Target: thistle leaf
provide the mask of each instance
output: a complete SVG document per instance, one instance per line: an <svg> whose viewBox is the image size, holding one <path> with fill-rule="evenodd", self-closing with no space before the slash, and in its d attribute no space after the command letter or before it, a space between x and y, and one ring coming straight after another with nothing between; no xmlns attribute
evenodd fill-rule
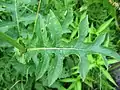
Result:
<svg viewBox="0 0 120 90"><path fill-rule="evenodd" d="M55 58L51 68L48 73L48 85L51 86L57 79L62 72L63 64L63 58L64 58L61 54L61 52L57 51L55 51Z"/></svg>

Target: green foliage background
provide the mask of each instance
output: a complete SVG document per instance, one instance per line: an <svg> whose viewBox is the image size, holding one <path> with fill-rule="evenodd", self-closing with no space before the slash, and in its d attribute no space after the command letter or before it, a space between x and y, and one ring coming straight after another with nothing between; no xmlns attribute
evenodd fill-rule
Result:
<svg viewBox="0 0 120 90"><path fill-rule="evenodd" d="M115 7L110 4L108 0L39 0L41 1L35 0L1 0L0 3L0 90L62 90L94 90L92 89L99 90L115 90L116 87L119 88L115 79L120 79L114 75L110 71L116 66L110 67L110 65L120 61L119 49L120 43L119 32L120 34L119 27L119 18L118 16L119 10Z"/></svg>

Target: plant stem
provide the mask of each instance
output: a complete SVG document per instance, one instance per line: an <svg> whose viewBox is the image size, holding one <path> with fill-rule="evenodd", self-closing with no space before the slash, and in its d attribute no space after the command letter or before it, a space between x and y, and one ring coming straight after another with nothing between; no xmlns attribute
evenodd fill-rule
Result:
<svg viewBox="0 0 120 90"><path fill-rule="evenodd" d="M7 41L9 43L17 48L22 52L25 53L23 52L27 52L26 51L25 47L24 47L20 44L16 42L17 41L13 39L9 36L1 32L0 33L0 39Z"/></svg>
<svg viewBox="0 0 120 90"><path fill-rule="evenodd" d="M14 83L16 84L13 84L10 88L10 90L12 90L13 87L18 84L21 80L19 80Z"/></svg>
<svg viewBox="0 0 120 90"><path fill-rule="evenodd" d="M19 22L18 18L17 7L17 1L15 0L15 12L17 25L18 31L20 35L20 33Z"/></svg>
<svg viewBox="0 0 120 90"><path fill-rule="evenodd" d="M100 90L102 89L102 84L101 79L102 81L101 76L101 66L99 67L100 69Z"/></svg>
<svg viewBox="0 0 120 90"><path fill-rule="evenodd" d="M82 50L82 49L70 48L53 48L55 47L46 48L42 47L44 48L28 48L27 51L31 51L42 50Z"/></svg>
<svg viewBox="0 0 120 90"><path fill-rule="evenodd" d="M39 15L40 7L41 0L39 0L38 5L37 14L36 12L36 17L34 25L33 35L35 32L37 20Z"/></svg>

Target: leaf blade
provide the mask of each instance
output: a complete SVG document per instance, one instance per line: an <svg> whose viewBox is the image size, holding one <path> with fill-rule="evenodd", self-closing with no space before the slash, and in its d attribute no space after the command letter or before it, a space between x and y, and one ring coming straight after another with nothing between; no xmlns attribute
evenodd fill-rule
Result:
<svg viewBox="0 0 120 90"><path fill-rule="evenodd" d="M57 51L55 51L55 55L56 55L55 59L55 63L57 63L52 65L52 69L49 71L48 76L48 85L51 86L57 79L62 72L63 66L63 56Z"/></svg>

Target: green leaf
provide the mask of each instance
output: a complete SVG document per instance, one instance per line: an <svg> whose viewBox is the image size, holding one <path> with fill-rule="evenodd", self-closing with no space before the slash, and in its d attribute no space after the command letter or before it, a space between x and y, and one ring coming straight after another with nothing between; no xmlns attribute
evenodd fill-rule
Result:
<svg viewBox="0 0 120 90"><path fill-rule="evenodd" d="M99 87L98 82L99 81L93 80L97 78L92 76L89 80L88 77L89 76L88 72L92 73L88 70L96 68L97 65L103 66L105 65L108 69L108 64L111 64L117 62L117 60L120 60L120 55L108 47L109 42L109 38L106 38L107 32L104 32L107 27L109 26L113 19L111 19L102 24L97 30L93 26L89 30L88 16L86 16L87 12L90 16L90 20L93 13L89 13L87 9L95 4L102 4L104 1L110 3L106 0L81 0L82 2L79 0L41 0L40 5L40 11L38 6L38 0L0 0L0 47L0 63L0 82L1 80L0 88L3 89L23 90L32 89L33 85L36 90L52 89L54 88L59 90L81 90L82 85L81 79L85 80L83 83L89 86L85 89L93 88L92 84L95 82L95 86ZM110 82L115 83L111 78L109 73L103 68L102 72L103 72ZM102 80L106 83L104 84L102 81L103 86L103 90L108 88L108 90L110 86L108 82L104 81L104 77ZM70 82L70 87L69 85L67 89L63 87L68 83L60 83L59 77L64 82ZM109 60L105 57L108 56L115 58L113 60ZM19 40L19 43L15 40L11 37L14 37ZM92 74L96 76L98 72ZM114 32L111 37L114 38ZM11 44L11 45L5 43L5 41ZM97 55L98 57L94 56L93 54ZM110 90L113 89L111 85ZM11 47L12 45L17 48ZM96 25L95 23L90 21L90 23L94 23ZM33 24L35 20L35 25ZM70 68L75 67L72 69ZM102 15L99 16L102 17ZM105 11L107 10L102 10ZM113 26L114 28L114 23ZM96 36L93 35L98 35Z"/></svg>
<svg viewBox="0 0 120 90"><path fill-rule="evenodd" d="M110 56L117 59L118 60L120 60L120 55L116 53L116 52L111 49L104 47L100 46L98 47L92 47L91 50L96 53L102 54L106 56Z"/></svg>
<svg viewBox="0 0 120 90"><path fill-rule="evenodd" d="M73 10L71 9L66 11L67 13L63 22L62 25L63 28L68 28L68 26L72 23L73 19Z"/></svg>
<svg viewBox="0 0 120 90"><path fill-rule="evenodd" d="M39 71L36 77L36 80L40 79L45 73L47 70L49 66L50 58L49 57L51 56L49 56L47 51L42 51L42 59L43 61L40 68L38 67L36 68L40 69L40 73Z"/></svg>
<svg viewBox="0 0 120 90"><path fill-rule="evenodd" d="M63 82L74 82L78 79L74 78L66 78L59 81Z"/></svg>
<svg viewBox="0 0 120 90"><path fill-rule="evenodd" d="M92 81L88 80L85 80L84 83L90 87L93 88L93 86Z"/></svg>
<svg viewBox="0 0 120 90"><path fill-rule="evenodd" d="M48 44L48 40L46 28L45 23L44 17L41 15L39 15L38 19L36 23L37 23L36 26L35 30L36 34L36 35L38 39L37 47L48 47L49 45Z"/></svg>
<svg viewBox="0 0 120 90"><path fill-rule="evenodd" d="M38 90L45 90L42 84L40 83L35 83L35 89Z"/></svg>
<svg viewBox="0 0 120 90"><path fill-rule="evenodd" d="M76 86L76 82L73 82L69 87L67 90L71 90L72 89Z"/></svg>
<svg viewBox="0 0 120 90"><path fill-rule="evenodd" d="M15 22L8 22L2 21L0 24L0 32L4 32L3 33L9 30L9 28L13 27L14 25L15 27Z"/></svg>
<svg viewBox="0 0 120 90"><path fill-rule="evenodd" d="M37 56L38 54L38 52L33 52L35 51L31 52L32 56L31 54L34 64L35 62L35 66L38 67L39 63L39 60Z"/></svg>
<svg viewBox="0 0 120 90"><path fill-rule="evenodd" d="M82 42L83 44L84 40L88 33L89 29L88 16L87 16L80 22L79 31L79 38L77 42L77 46L78 48L81 44Z"/></svg>
<svg viewBox="0 0 120 90"><path fill-rule="evenodd" d="M87 59L87 55L85 51L86 50L80 50L82 46L83 47L86 45L82 43L84 42L84 40L88 33L89 28L88 17L87 15L84 19L83 18L80 24L79 33L79 37L77 43L76 42L75 48L79 50L80 58L81 62L80 60L80 71L79 71L82 78L84 80L89 70L88 67L89 69L89 63ZM83 69L83 67L84 67L84 68Z"/></svg>
<svg viewBox="0 0 120 90"><path fill-rule="evenodd" d="M104 42L106 35L106 33L102 34L100 34L96 39L94 42L94 46L97 47L95 46L99 46Z"/></svg>
<svg viewBox="0 0 120 90"><path fill-rule="evenodd" d="M97 30L97 34L101 33L101 32L107 28L110 24L112 22L113 18L111 18L111 19L102 24Z"/></svg>
<svg viewBox="0 0 120 90"><path fill-rule="evenodd" d="M36 23L35 32L38 39L37 47L43 47L44 45L42 35L42 30L41 32L42 26L41 28L40 24L42 20L39 19L42 17L39 16Z"/></svg>
<svg viewBox="0 0 120 90"><path fill-rule="evenodd" d="M108 33L107 36L107 37L104 43L104 46L107 47L109 46L110 38Z"/></svg>
<svg viewBox="0 0 120 90"><path fill-rule="evenodd" d="M36 34L36 35L38 39L37 47L48 47L49 46L48 43L47 33L45 23L44 17L41 15L39 15L36 26L35 30ZM45 73L47 70L49 66L50 57L47 51L41 51L42 57L43 63L42 61L41 67L37 67L37 69L40 69L39 73L38 71L36 75L36 80L40 79Z"/></svg>
<svg viewBox="0 0 120 90"><path fill-rule="evenodd" d="M16 42L17 41L13 39L9 36L1 32L0 33L0 39L4 40L12 45L20 50L20 51L24 53L25 51L26 53L26 48L20 44Z"/></svg>
<svg viewBox="0 0 120 90"><path fill-rule="evenodd" d="M102 46L103 41L104 42L106 35L107 34L99 34L97 38L96 38L94 42L89 43L85 42L84 41L86 37L89 33L88 34L89 29L88 16L87 16L84 18L82 17L79 28L79 37L74 40L71 40L70 43L66 44L67 45L62 45L60 42L62 34L62 27L60 23L52 11L48 14L46 19L45 18L46 17L41 16L39 17L36 25L36 36L38 40L37 46L35 46L40 48L35 48L35 50L41 50L42 58L43 61L41 65L42 65L41 71L39 73L37 77L37 79L40 79L44 74L47 70L48 70L48 77L47 76L48 81L48 85L50 86L58 79L59 75L61 75L63 67L63 62L64 56L68 56L72 54L74 54L80 57L79 70L79 72L83 80L85 80L86 77L88 72L89 72L89 62L87 58L87 55L90 54L98 53L102 55L103 56L109 56L113 57L117 59L120 59L120 57L117 53L110 49L106 47ZM53 54L56 56L49 58L47 58ZM48 44L46 43L50 43L52 46L52 47ZM65 46L64 48L60 48L61 46ZM51 51L49 53L45 52L47 51ZM28 51L30 50L29 48ZM45 19L46 21L45 23ZM48 38L49 36L49 40Z"/></svg>
<svg viewBox="0 0 120 90"><path fill-rule="evenodd" d="M113 84L117 86L117 85L107 70L105 70L102 66L101 69L102 72L108 80L112 82Z"/></svg>
<svg viewBox="0 0 120 90"><path fill-rule="evenodd" d="M49 71L48 76L48 85L51 86L57 79L62 72L63 66L63 56L60 54L63 54L59 51L55 51L55 57L53 65L52 63L52 67Z"/></svg>
<svg viewBox="0 0 120 90"><path fill-rule="evenodd" d="M34 14L28 14L30 15L23 16L19 18L19 22L23 22L25 25L26 27L29 23L30 25L33 21L34 23L34 21L36 17L36 15Z"/></svg>
<svg viewBox="0 0 120 90"><path fill-rule="evenodd" d="M22 56L18 49L14 48L16 49L14 49L16 53L15 52L16 58L20 63L25 64L26 64L25 57L25 55L23 53Z"/></svg>
<svg viewBox="0 0 120 90"><path fill-rule="evenodd" d="M77 81L77 86L76 84L77 89L75 90L82 90L82 85L80 84L83 84L79 81L81 80Z"/></svg>
<svg viewBox="0 0 120 90"><path fill-rule="evenodd" d="M60 39L62 34L62 28L57 18L52 11L51 9L50 12L48 15L48 22L47 26L49 30L50 33L52 34L51 37L53 41L53 44L55 44L55 46L60 46L58 44L60 43Z"/></svg>
<svg viewBox="0 0 120 90"><path fill-rule="evenodd" d="M80 52L80 61L81 59L80 64L80 70L79 71L83 81L84 81L89 70L89 63L87 58L87 54L86 56L85 52ZM83 67L84 67L84 68L83 69Z"/></svg>
<svg viewBox="0 0 120 90"><path fill-rule="evenodd" d="M102 46L101 45L103 42L105 38L105 35L107 34L102 34L98 36L93 44L91 44L91 48L90 48L92 52L94 52L105 55L106 56L110 56L115 58L119 60L120 60L120 55L116 53L116 52L109 48Z"/></svg>
<svg viewBox="0 0 120 90"><path fill-rule="evenodd" d="M27 4L31 2L31 0L21 0L18 2L21 2Z"/></svg>
<svg viewBox="0 0 120 90"><path fill-rule="evenodd" d="M83 19L82 20L80 24L79 34L79 38L74 42L73 43L71 46L71 48L65 49L65 50L61 48L62 49L56 48L54 49L57 50L61 50L63 54L64 51L64 55L66 55L75 54L79 56L81 61L80 62L80 69L79 71L82 78L84 80L86 76L89 71L89 62L87 58L87 54L92 53L90 54L94 53L98 53L106 56L111 56L117 59L119 59L120 57L119 55L110 49L102 46L101 44L103 43L105 38L106 34L100 34L93 43L84 43L84 39L85 39L88 33L89 29L88 16L87 16ZM62 70L62 66L63 60L57 57L59 57L63 58L63 55L60 55L60 51L59 54L58 52L56 53L55 51L55 60L53 64L51 65L55 68L50 67L48 78L48 82L49 86L52 85L59 76ZM53 23L54 24L52 25L49 25L48 26L53 40L55 40L54 43L55 43L54 45L58 44L60 42L56 41L56 37L59 41L60 37L60 33L58 36L58 33L54 33L56 32L62 29L59 29L61 28L55 29L56 27L52 26L55 25L56 25L56 23ZM61 26L59 22L53 13L54 12L50 12L49 17L51 16L52 18L51 20L58 23L57 24L57 25L58 27L62 27ZM52 23L53 22L49 22L51 23L52 24ZM45 51L47 49L46 47ZM52 51L54 51L53 49ZM59 70L59 74L58 72Z"/></svg>
<svg viewBox="0 0 120 90"><path fill-rule="evenodd" d="M108 71L108 64L109 66L107 58L103 55L102 57L104 61L104 63Z"/></svg>
<svg viewBox="0 0 120 90"><path fill-rule="evenodd" d="M86 11L81 15L80 22L84 19L85 19L87 11L86 13Z"/></svg>
<svg viewBox="0 0 120 90"><path fill-rule="evenodd" d="M5 7L4 9L1 5L0 7L0 11L5 11Z"/></svg>
<svg viewBox="0 0 120 90"><path fill-rule="evenodd" d="M70 31L68 28L71 23L72 23L73 19L73 10L71 9L66 11L67 13L64 20L62 24L63 33L71 32Z"/></svg>

